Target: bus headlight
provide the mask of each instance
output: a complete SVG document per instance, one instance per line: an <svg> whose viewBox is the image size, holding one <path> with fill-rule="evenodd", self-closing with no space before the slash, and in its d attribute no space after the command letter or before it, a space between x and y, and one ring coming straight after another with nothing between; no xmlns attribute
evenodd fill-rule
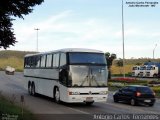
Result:
<svg viewBox="0 0 160 120"><path fill-rule="evenodd" d="M73 92L69 91L69 95L80 95L80 92Z"/></svg>

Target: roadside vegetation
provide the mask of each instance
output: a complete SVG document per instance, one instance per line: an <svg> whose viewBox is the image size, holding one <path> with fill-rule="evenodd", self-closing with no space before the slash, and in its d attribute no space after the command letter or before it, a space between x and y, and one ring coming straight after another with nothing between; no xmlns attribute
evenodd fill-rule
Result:
<svg viewBox="0 0 160 120"><path fill-rule="evenodd" d="M6 99L3 95L0 94L0 119L5 120L12 120L10 119L15 120L35 120L35 119L32 113L25 109L23 108L22 110L22 106L20 106L14 103L14 101Z"/></svg>

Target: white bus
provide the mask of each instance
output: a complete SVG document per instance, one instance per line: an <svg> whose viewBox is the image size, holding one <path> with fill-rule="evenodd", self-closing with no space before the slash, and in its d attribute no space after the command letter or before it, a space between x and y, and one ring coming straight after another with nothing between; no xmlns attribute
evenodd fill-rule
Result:
<svg viewBox="0 0 160 120"><path fill-rule="evenodd" d="M24 59L24 78L25 76L27 82L26 86L30 95L35 95L36 93L44 95L50 97L54 98L55 102L59 103L61 101L68 103L79 103L83 102L89 105L90 105L94 102L106 102L108 95L108 89L107 85L108 73L107 65L104 53L100 51L96 50L86 49L81 49L75 48L73 49L63 49L50 52L40 53L36 54L26 55Z"/></svg>

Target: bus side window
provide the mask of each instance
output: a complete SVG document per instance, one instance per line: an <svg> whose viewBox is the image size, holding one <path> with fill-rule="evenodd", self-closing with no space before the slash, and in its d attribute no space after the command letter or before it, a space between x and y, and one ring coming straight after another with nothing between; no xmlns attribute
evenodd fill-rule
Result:
<svg viewBox="0 0 160 120"><path fill-rule="evenodd" d="M59 67L59 53L55 53L57 54L54 54L53 61L53 67Z"/></svg>
<svg viewBox="0 0 160 120"><path fill-rule="evenodd" d="M48 54L50 55L47 55L46 66L47 68L51 68L52 62L52 54Z"/></svg>
<svg viewBox="0 0 160 120"><path fill-rule="evenodd" d="M40 67L40 64L41 56L36 56L35 63L35 67L38 68Z"/></svg>
<svg viewBox="0 0 160 120"><path fill-rule="evenodd" d="M32 55L30 62L30 67L33 68L34 66L34 57Z"/></svg>
<svg viewBox="0 0 160 120"><path fill-rule="evenodd" d="M41 67L44 68L46 64L46 55L42 55L44 56L41 56Z"/></svg>
<svg viewBox="0 0 160 120"><path fill-rule="evenodd" d="M65 53L61 53L60 60L60 66L62 66L66 65L66 54Z"/></svg>
<svg viewBox="0 0 160 120"><path fill-rule="evenodd" d="M29 61L28 57L25 58L24 67L27 68L29 67Z"/></svg>
<svg viewBox="0 0 160 120"><path fill-rule="evenodd" d="M31 66L31 57L26 58L28 59L28 66L26 66L30 68Z"/></svg>

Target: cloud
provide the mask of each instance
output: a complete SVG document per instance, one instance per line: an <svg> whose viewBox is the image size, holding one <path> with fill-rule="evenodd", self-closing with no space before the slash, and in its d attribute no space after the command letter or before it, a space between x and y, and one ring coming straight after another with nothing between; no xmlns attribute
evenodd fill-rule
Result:
<svg viewBox="0 0 160 120"><path fill-rule="evenodd" d="M66 20L64 19L68 17L72 14L72 12L71 10L67 10L67 11L62 12L56 15L54 15L45 19L42 21L38 23L34 22L32 24L28 23L26 22L28 21L22 21L24 22L20 24L19 22L15 22L14 24L14 28L16 36L16 38L18 42L16 45L16 48L14 47L9 48L12 49L22 49L20 48L27 50L35 50L33 46L37 44L35 42L36 38L36 31L33 29L37 28L41 29L39 31L39 38L40 40L41 36L45 35L45 33L50 33L52 31L57 31L55 32L59 31L59 32L63 31L64 28L65 30L65 25L67 24L59 22L62 20ZM46 40L45 38L44 40Z"/></svg>
<svg viewBox="0 0 160 120"><path fill-rule="evenodd" d="M69 47L73 48L77 47L86 48L98 49L107 52L116 53L120 58L122 55L122 36L121 25L117 26L113 23L107 22L100 18L90 18L76 19L77 13L71 10L67 10L54 15L48 17L39 22L34 21L31 23L24 21L23 23L15 22L14 26L17 39L18 42L15 47L11 47L10 49L33 51L37 50L36 49L36 32L33 28L39 28L39 51L43 52L58 49L65 48L69 48ZM133 24L131 25L126 25L125 30L125 52L127 57L144 56L149 56L152 54L152 50L154 45L157 41L152 39L160 37L160 33L156 31L151 32L145 27ZM158 45L156 50L159 50ZM143 42L147 40L147 42Z"/></svg>

